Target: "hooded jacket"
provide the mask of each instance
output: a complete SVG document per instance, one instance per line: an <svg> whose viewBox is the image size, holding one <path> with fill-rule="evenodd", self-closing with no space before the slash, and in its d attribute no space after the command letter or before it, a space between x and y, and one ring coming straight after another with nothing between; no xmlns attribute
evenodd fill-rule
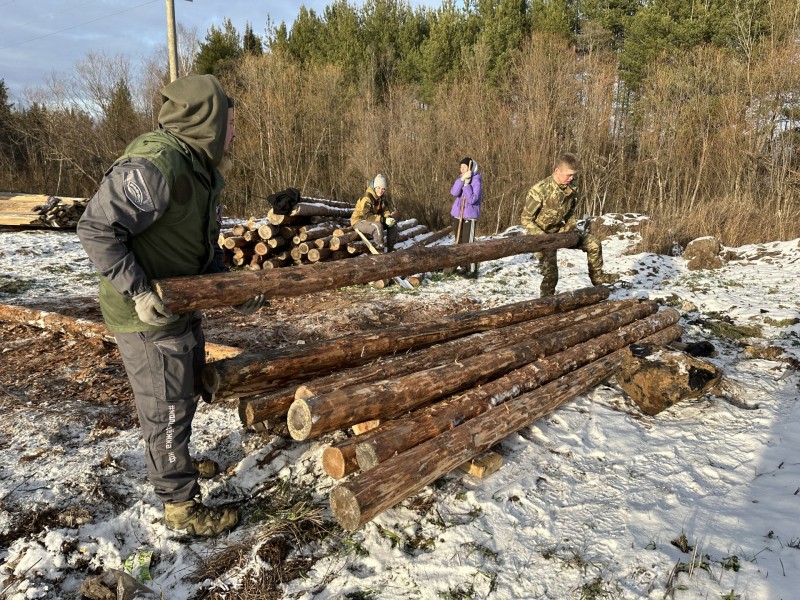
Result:
<svg viewBox="0 0 800 600"><path fill-rule="evenodd" d="M358 200L350 219L351 225L355 224L362 221L369 221L378 222L392 214L392 210L389 202L385 195L381 197L377 195L374 189L370 185L362 198Z"/></svg>
<svg viewBox="0 0 800 600"><path fill-rule="evenodd" d="M221 270L215 258L218 250L220 192L225 182L216 168L223 159L230 101L213 75L196 75L179 79L163 88L164 104L159 114L159 129L136 138L105 174L96 193L89 202L77 228L78 236L89 257L100 272L100 303L105 321L112 332L134 332L166 328L142 323L136 314L132 296L151 289L150 279L194 275Z"/></svg>
<svg viewBox="0 0 800 600"><path fill-rule="evenodd" d="M460 176L456 180L451 189L451 195L455 197L451 210L451 216L457 219L461 217L462 203L463 205L463 219L478 219L480 215L480 211L482 198L482 175L478 170L478 166L477 162L473 160L471 170L471 178L469 183L464 183Z"/></svg>

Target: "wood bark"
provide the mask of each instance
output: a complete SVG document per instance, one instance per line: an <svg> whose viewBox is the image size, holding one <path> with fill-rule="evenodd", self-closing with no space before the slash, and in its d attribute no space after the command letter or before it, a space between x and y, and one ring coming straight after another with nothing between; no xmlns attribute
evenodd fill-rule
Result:
<svg viewBox="0 0 800 600"><path fill-rule="evenodd" d="M605 302L542 317L459 338L408 354L380 359L361 366L338 371L323 377L318 377L294 388L290 399L285 396L285 390L241 400L240 416L245 427L261 421L275 420L286 416L290 406L295 399L304 399L330 392L339 388L401 376L423 370L432 366L455 361L523 341L531 337L560 330L572 323L581 322L638 303L634 299L615 302Z"/></svg>
<svg viewBox="0 0 800 600"><path fill-rule="evenodd" d="M265 353L247 353L230 360L218 362L203 370L204 387L218 398L252 395L282 387L273 380L284 380L292 374L295 380L350 365L362 364L382 355L428 345L461 336L543 316L598 302L608 297L610 290L602 286L582 289L543 298L477 311L464 312L422 323L388 328L381 331L351 335L313 344Z"/></svg>
<svg viewBox="0 0 800 600"><path fill-rule="evenodd" d="M453 232L453 228L451 225L440 230L419 236L411 241L408 247L410 248L430 244L449 235Z"/></svg>
<svg viewBox="0 0 800 600"><path fill-rule="evenodd" d="M5 305L0 305L0 320L25 324L45 330L98 339L113 343L116 343L115 337L103 323L70 317L62 314L37 310L19 306ZM211 360L219 360L236 356L243 351L238 348L206 342L205 346L207 358Z"/></svg>
<svg viewBox="0 0 800 600"><path fill-rule="evenodd" d="M269 298L290 297L398 276L402 276L475 262L481 262L509 256L551 249L576 247L580 240L577 232L547 235L523 235L452 246L422 247L378 255L367 255L343 261L321 262L305 267L215 274L155 280L151 283L173 313L181 313L193 310L237 305L258 294L264 294Z"/></svg>
<svg viewBox="0 0 800 600"><path fill-rule="evenodd" d="M395 505L416 491L490 448L509 435L527 426L553 411L565 402L585 393L612 375L618 368L625 351L620 350L571 372L531 392L524 394L505 403L502 410L488 411L399 455L394 457L334 488L330 496L330 504L333 515L344 529L354 531L383 511Z"/></svg>
<svg viewBox="0 0 800 600"><path fill-rule="evenodd" d="M295 394L295 399L306 399L346 387L403 376L447 363L459 362L474 355L491 353L496 350L529 340L535 337L562 330L572 325L590 320L609 313L638 304L638 300L630 299L616 302L604 302L472 334L442 343L405 355L334 373L330 375L316 378L299 386Z"/></svg>
<svg viewBox="0 0 800 600"><path fill-rule="evenodd" d="M639 305L608 314L589 322L571 326L563 331L544 335L538 339L497 350L490 355L483 354L392 379L347 387L307 399L295 400L286 417L290 433L294 439L303 440L373 419L391 419L435 399L455 392L467 386L498 376L532 361L619 328L658 310L656 302L644 302Z"/></svg>
<svg viewBox="0 0 800 600"><path fill-rule="evenodd" d="M369 436L359 443L356 449L358 467L362 470L367 470L397 454L409 449L493 408L513 397L527 392L604 356L658 332L660 343L665 345L680 336L682 329L675 325L680 316L673 308L647 317L611 333L605 334L529 364L504 376L446 400L385 423L378 428L369 432Z"/></svg>

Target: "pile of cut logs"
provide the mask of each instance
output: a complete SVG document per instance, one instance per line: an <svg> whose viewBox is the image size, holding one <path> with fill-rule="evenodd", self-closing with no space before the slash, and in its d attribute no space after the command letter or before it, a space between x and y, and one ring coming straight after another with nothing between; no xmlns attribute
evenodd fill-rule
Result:
<svg viewBox="0 0 800 600"><path fill-rule="evenodd" d="M235 225L232 229L221 234L219 243L225 252L225 261L229 266L257 270L348 258L369 252L365 244L348 223L354 208L351 204L316 198L304 198L288 215L277 214L270 208L265 222L252 219L246 223ZM414 219L397 222L398 234L397 247L401 248L420 243L430 243L448 234L451 228L433 233Z"/></svg>
<svg viewBox="0 0 800 600"><path fill-rule="evenodd" d="M54 196L27 194L8 194L0 193L0 225L41 228L75 228L88 203L88 199L78 198L65 198Z"/></svg>
<svg viewBox="0 0 800 600"><path fill-rule="evenodd" d="M240 397L240 417L245 426L284 423L293 439L304 440L351 427L360 434L324 449L322 468L336 479L361 471L332 491L330 499L333 514L343 527L352 531L451 470L476 457L512 433L554 410L562 403L588 391L615 373L627 345L641 341L666 344L680 337L679 313L673 309L659 310L655 302L632 299L608 302L609 289L594 287L534 300L331 340L280 353L246 354L209 364L204 373L204 386L217 398Z"/></svg>

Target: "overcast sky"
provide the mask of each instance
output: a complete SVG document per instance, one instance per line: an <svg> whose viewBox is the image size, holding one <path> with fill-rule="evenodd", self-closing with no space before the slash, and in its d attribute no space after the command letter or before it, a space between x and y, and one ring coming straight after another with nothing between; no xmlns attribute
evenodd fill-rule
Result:
<svg viewBox="0 0 800 600"><path fill-rule="evenodd" d="M90 52L129 56L134 63L138 58L152 55L160 45L166 47L166 0L0 0L0 78L5 81L12 102L23 102L25 87L42 85L51 72L70 73L76 64ZM275 0L268 2L253 0L175 0L176 21L188 29L195 28L201 42L212 25L220 26L225 18L230 18L238 31L242 34L248 21L255 33L263 37L268 15L276 24L284 21L290 25L294 20L302 3L320 12L331 0L307 0L303 1Z"/></svg>

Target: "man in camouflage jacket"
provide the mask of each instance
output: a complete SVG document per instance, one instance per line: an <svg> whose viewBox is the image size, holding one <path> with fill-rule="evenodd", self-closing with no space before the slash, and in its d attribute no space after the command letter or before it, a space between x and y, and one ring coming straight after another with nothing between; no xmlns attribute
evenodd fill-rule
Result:
<svg viewBox="0 0 800 600"><path fill-rule="evenodd" d="M575 179L578 168L578 160L573 154L565 153L558 157L552 175L534 185L528 192L520 220L529 235L561 233L575 230L577 222L575 212L578 202L578 187ZM581 237L579 248L586 252L590 279L593 285L617 282L618 275L603 272L603 262L601 242L594 236L585 232ZM535 254L543 276L539 292L542 297L554 294L558 280L557 250L546 250Z"/></svg>

